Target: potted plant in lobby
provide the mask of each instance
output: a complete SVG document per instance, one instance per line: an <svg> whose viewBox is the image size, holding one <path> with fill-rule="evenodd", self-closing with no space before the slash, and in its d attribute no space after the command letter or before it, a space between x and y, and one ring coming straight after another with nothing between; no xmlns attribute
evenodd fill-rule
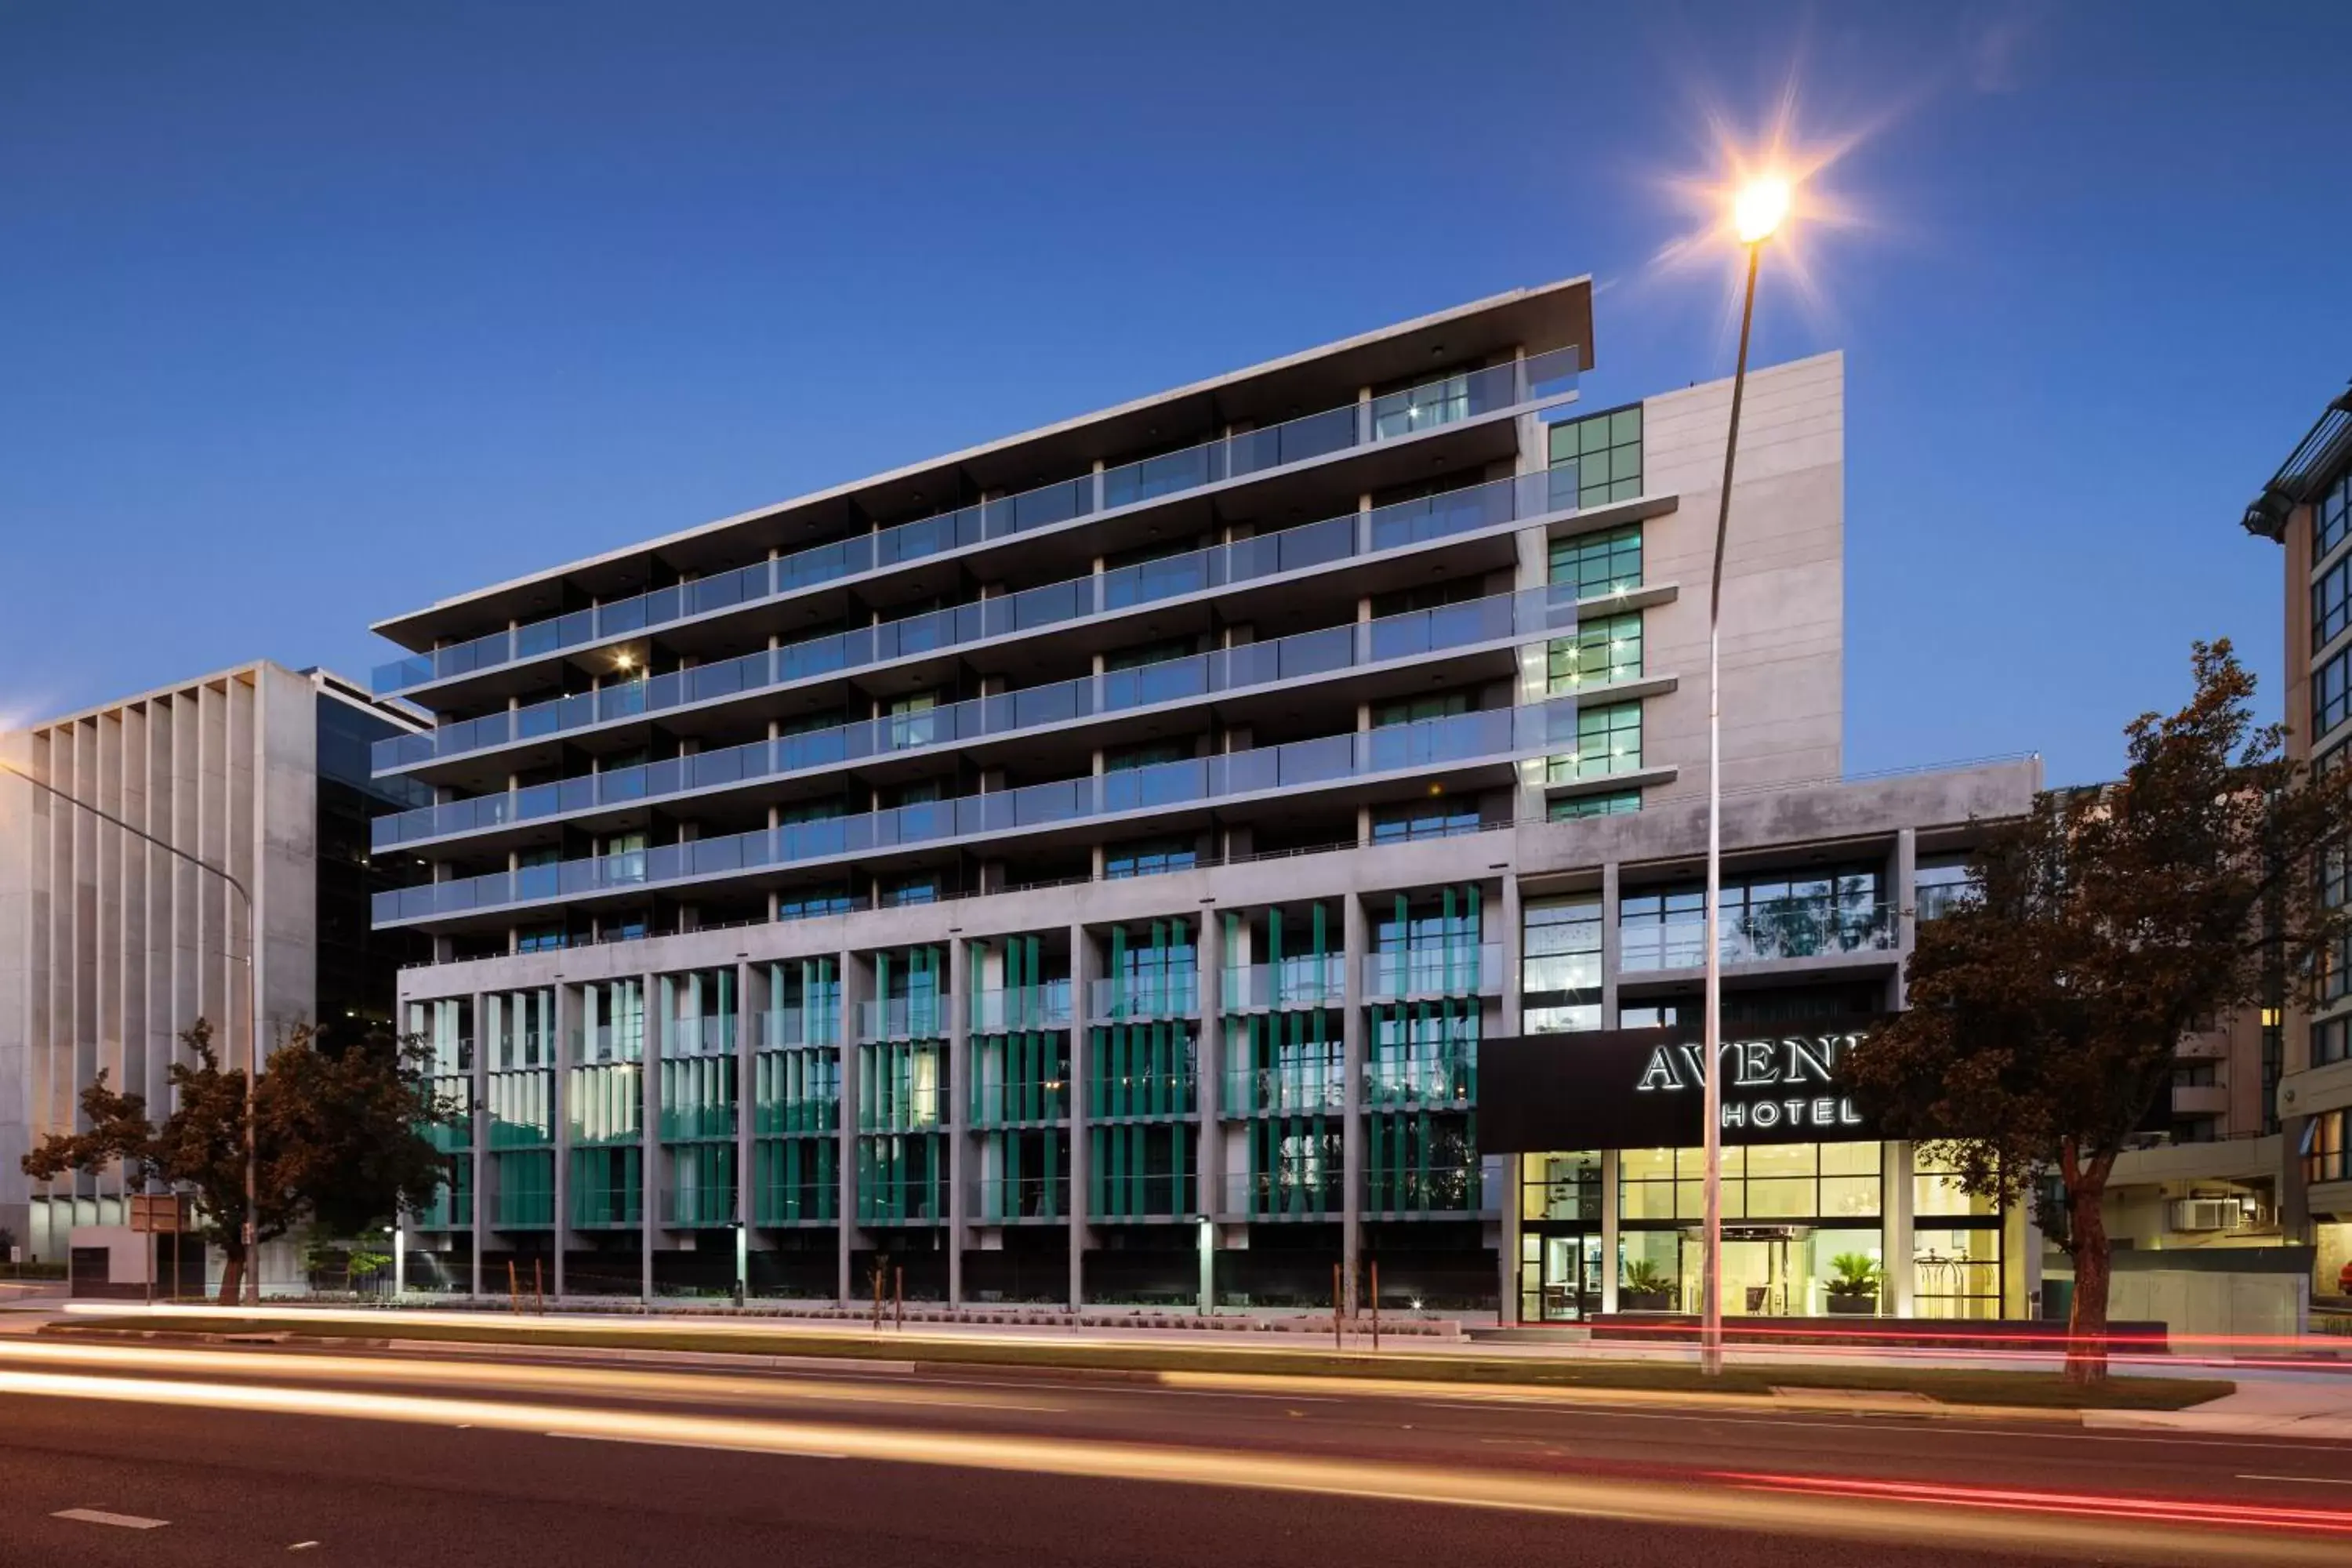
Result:
<svg viewBox="0 0 2352 1568"><path fill-rule="evenodd" d="M1662 1274L1655 1264L1646 1259L1633 1259L1625 1263L1622 1276L1618 1304L1622 1311L1664 1311L1673 1309L1675 1283Z"/></svg>
<svg viewBox="0 0 2352 1568"><path fill-rule="evenodd" d="M1832 1314L1874 1314L1876 1310L1882 1273L1878 1263L1864 1253L1843 1253L1832 1258L1832 1277L1826 1284L1826 1308Z"/></svg>

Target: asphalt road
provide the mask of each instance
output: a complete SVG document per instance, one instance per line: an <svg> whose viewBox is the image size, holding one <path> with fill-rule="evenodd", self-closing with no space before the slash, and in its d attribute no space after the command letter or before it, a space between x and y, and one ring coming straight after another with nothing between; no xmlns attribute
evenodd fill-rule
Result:
<svg viewBox="0 0 2352 1568"><path fill-rule="evenodd" d="M1368 1393L1323 1385L1191 1386L895 1371L762 1373L281 1351L15 1343L0 1346L0 1564L247 1564L288 1554L318 1563L407 1563L984 1565L1391 1563L1769 1564L2340 1561L2352 1538L2352 1447L1831 1411L1760 1415L1654 1399L1568 1404L1456 1389Z"/></svg>

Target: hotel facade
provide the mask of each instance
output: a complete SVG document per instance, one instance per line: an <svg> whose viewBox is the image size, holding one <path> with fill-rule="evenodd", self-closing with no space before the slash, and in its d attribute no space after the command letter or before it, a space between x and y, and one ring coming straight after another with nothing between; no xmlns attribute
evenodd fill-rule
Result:
<svg viewBox="0 0 2352 1568"><path fill-rule="evenodd" d="M375 926L430 942L398 984L404 1026L427 1039L449 1105L452 1179L432 1211L407 1217L409 1288L864 1300L882 1279L916 1300L1248 1307L1381 1302L1533 1321L1696 1305L1696 1094L1681 1081L1699 1005L1705 836L1706 588L1731 389L1716 382L1638 398L1594 399L1591 287L1578 279L1501 296L438 603L377 626L410 654L376 672L373 691L429 708L435 727L377 743L375 776L433 800L374 822L376 851L407 858L415 883L375 896ZM1723 596L1726 1020L1743 1054L1727 1112L1726 1310L1737 1314L2025 1315L2042 1249L2019 1221L1959 1194L1907 1144L1879 1139L1826 1084L1825 1064L1895 1006L1915 929L1958 893L1972 834L2030 804L2036 761L1854 781L1843 773L1843 360L1829 353L1749 376Z"/></svg>

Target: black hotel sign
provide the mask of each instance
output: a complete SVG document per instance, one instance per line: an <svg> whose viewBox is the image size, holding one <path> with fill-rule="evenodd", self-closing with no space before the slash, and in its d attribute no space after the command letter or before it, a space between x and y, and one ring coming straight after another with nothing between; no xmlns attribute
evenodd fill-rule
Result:
<svg viewBox="0 0 2352 1568"><path fill-rule="evenodd" d="M1479 1145L1490 1152L1696 1146L1703 1142L1704 1047L1688 1030L1661 1028L1528 1036L1481 1042ZM1722 1137L1727 1144L1874 1139L1880 1134L1835 1082L1839 1063L1849 1051L1866 1047L1869 1018L1803 1020L1779 1026L1734 1026L1719 1047Z"/></svg>

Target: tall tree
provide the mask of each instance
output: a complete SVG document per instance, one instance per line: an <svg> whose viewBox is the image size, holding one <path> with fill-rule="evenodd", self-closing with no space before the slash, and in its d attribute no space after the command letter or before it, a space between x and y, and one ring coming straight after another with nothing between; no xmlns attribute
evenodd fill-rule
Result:
<svg viewBox="0 0 2352 1568"><path fill-rule="evenodd" d="M415 1046L376 1036L331 1055L317 1049L310 1030L297 1027L273 1051L258 1078L255 1098L257 1239L267 1242L283 1235L308 1215L352 1230L429 1201L447 1163L421 1134L441 1117ZM251 1261L246 1253L246 1072L222 1066L208 1022L199 1018L181 1037L187 1057L167 1069L174 1108L159 1122L151 1118L143 1096L113 1089L103 1071L80 1094L82 1131L48 1135L20 1162L27 1175L47 1182L68 1172L99 1172L120 1161L132 1182L191 1191L195 1200L198 1233L225 1260L219 1300L234 1305Z"/></svg>
<svg viewBox="0 0 2352 1568"><path fill-rule="evenodd" d="M2126 728L2128 764L2121 781L2100 788L2042 794L2026 817L1993 826L1972 860L1976 894L1940 918L1920 923L1906 973L1909 1005L1844 1061L1848 1087L1892 1136L1918 1139L1954 1167L1965 1191L2012 1204L2032 1197L2045 1232L2071 1254L2075 1271L2067 1364L2070 1381L2105 1377L2111 1255L2102 1207L2116 1159L2139 1137L2168 1089L2180 1040L2205 1022L2263 1002L2342 962L2352 912L2322 894L2331 867L2340 883L2347 824L2352 824L2352 767L2320 777L2285 754L2284 729L2255 724L2249 708L2255 686L2225 641L2194 645L2195 695L2175 714L2144 714Z"/></svg>

